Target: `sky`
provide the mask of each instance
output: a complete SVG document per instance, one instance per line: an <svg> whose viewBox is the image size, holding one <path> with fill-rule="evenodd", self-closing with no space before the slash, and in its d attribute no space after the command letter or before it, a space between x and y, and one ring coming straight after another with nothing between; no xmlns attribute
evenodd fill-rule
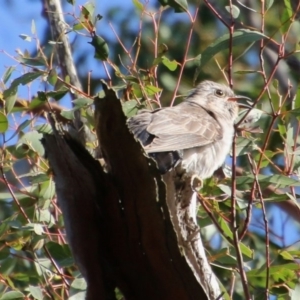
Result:
<svg viewBox="0 0 300 300"><path fill-rule="evenodd" d="M36 35L41 41L46 27L47 23L42 13L42 5L40 0L0 0L0 18L2 26L0 26L0 78L2 77L6 69L10 66L18 66L17 71L13 73L12 78L13 79L23 74L24 70L12 57L17 55L18 48L22 52L26 51L33 52L36 48L36 40L28 41L24 40L18 36L24 34L32 37L33 35L31 31L32 23L34 22L36 30ZM124 7L124 1L118 0L102 1L96 0L96 4L97 12L104 16L109 9L113 7L118 7L122 6L122 11L126 10L126 3ZM91 39L86 37L84 42L80 44L81 47L85 47L88 55L90 56L90 65L86 66L86 70L78 70L80 71L87 72L92 69L95 72L100 69L95 66L95 61L93 58L93 48L87 43ZM77 15L79 14L79 6L84 4L87 2L82 0L77 0L75 6L66 3L63 10L66 12L72 13L74 8ZM106 24L108 22L101 22L100 34L104 31L106 35L113 34L110 28ZM19 95L28 98L28 91L27 87L20 87ZM35 88L31 88L32 92L35 93ZM73 20L69 16L68 20ZM132 4L129 0L127 3ZM72 35L70 35L71 39L72 42Z"/></svg>

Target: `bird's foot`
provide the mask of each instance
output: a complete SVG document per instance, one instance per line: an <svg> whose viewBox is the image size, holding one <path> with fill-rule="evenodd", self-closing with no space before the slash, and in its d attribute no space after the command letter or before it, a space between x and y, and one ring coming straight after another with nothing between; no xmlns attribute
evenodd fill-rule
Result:
<svg viewBox="0 0 300 300"><path fill-rule="evenodd" d="M199 177L197 175L193 175L191 179L191 186L193 191L196 192L200 190L203 186L203 180Z"/></svg>

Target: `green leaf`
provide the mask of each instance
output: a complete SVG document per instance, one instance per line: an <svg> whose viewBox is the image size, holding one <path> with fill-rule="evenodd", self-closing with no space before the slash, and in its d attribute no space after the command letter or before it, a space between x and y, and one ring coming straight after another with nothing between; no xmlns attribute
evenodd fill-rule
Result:
<svg viewBox="0 0 300 300"><path fill-rule="evenodd" d="M49 97L54 99L58 101L59 100L66 95L69 91L69 89L65 87L60 88L59 90L47 92L46 95Z"/></svg>
<svg viewBox="0 0 300 300"><path fill-rule="evenodd" d="M178 65L178 63L174 60L170 61L167 57L163 56L161 58L162 63L171 71L175 71Z"/></svg>
<svg viewBox="0 0 300 300"><path fill-rule="evenodd" d="M168 53L168 46L166 44L162 43L163 44L159 44L158 49L158 57L162 57L162 55L164 55L167 51Z"/></svg>
<svg viewBox="0 0 300 300"><path fill-rule="evenodd" d="M30 102L29 107L30 108L36 107L44 102L46 102L48 100L47 95L47 93L43 91L38 91L37 94L37 98L35 98Z"/></svg>
<svg viewBox="0 0 300 300"><path fill-rule="evenodd" d="M26 173L28 174L24 174L19 177L19 178L26 177L30 176L30 180L31 184L33 184L45 182L49 180L49 176L44 173L37 173L31 174L33 173Z"/></svg>
<svg viewBox="0 0 300 300"><path fill-rule="evenodd" d="M18 147L19 147L23 145L27 145L29 149L30 149L36 152L39 156L43 156L44 154L44 148L41 143L42 134L41 134L36 131L26 132L19 140L18 143Z"/></svg>
<svg viewBox="0 0 300 300"><path fill-rule="evenodd" d="M264 202L268 201L271 202L280 202L288 200L288 197L289 199L291 195L290 195L287 193L283 194L272 194L271 197L268 198L264 197Z"/></svg>
<svg viewBox="0 0 300 300"><path fill-rule="evenodd" d="M293 103L292 101L293 107L291 108L295 109L300 108L300 89L298 86L297 91L297 93L296 94Z"/></svg>
<svg viewBox="0 0 300 300"><path fill-rule="evenodd" d="M6 112L10 113L14 107L17 97L17 88L19 84L25 85L31 82L45 73L41 72L29 72L15 79L11 84L10 88L9 88L4 91L3 96L5 100L5 104Z"/></svg>
<svg viewBox="0 0 300 300"><path fill-rule="evenodd" d="M24 40L30 42L31 42L32 38L29 36L25 34L20 34L19 37Z"/></svg>
<svg viewBox="0 0 300 300"><path fill-rule="evenodd" d="M269 150L265 150L263 154L262 161L260 165L260 168L263 168L269 165L272 158L275 154L273 151ZM258 158L259 160L261 154L259 153L256 154L254 158L258 161Z"/></svg>
<svg viewBox="0 0 300 300"><path fill-rule="evenodd" d="M43 300L43 295L42 291L40 287L36 286L29 285L29 290L31 294L34 298L35 299L39 300Z"/></svg>
<svg viewBox="0 0 300 300"><path fill-rule="evenodd" d="M55 69L51 69L49 73L48 72L47 81L53 86L55 86L56 82L57 84L57 79L58 77Z"/></svg>
<svg viewBox="0 0 300 300"><path fill-rule="evenodd" d="M3 260L10 256L11 252L10 254L10 249L7 247L5 247L1 249L0 254L0 260Z"/></svg>
<svg viewBox="0 0 300 300"><path fill-rule="evenodd" d="M80 108L93 104L93 100L89 98L78 98L76 99L75 99L72 101L75 105L76 108Z"/></svg>
<svg viewBox="0 0 300 300"><path fill-rule="evenodd" d="M35 22L36 21L32 20L31 25L31 32L34 36L36 33L36 27Z"/></svg>
<svg viewBox="0 0 300 300"><path fill-rule="evenodd" d="M291 23L291 19L289 11L287 8L285 8L282 13L281 16L281 24L282 24L280 28L281 32L284 34L287 32L290 27Z"/></svg>
<svg viewBox="0 0 300 300"><path fill-rule="evenodd" d="M231 254L229 249L228 248L224 248L214 253L214 257L216 257L216 261L220 264L228 266L235 266L237 261L235 257Z"/></svg>
<svg viewBox="0 0 300 300"><path fill-rule="evenodd" d="M237 6L233 5L231 7L229 6L225 6L225 8L228 12L232 14L232 18L237 19L240 13L240 9Z"/></svg>
<svg viewBox="0 0 300 300"><path fill-rule="evenodd" d="M18 59L21 63L31 66L46 66L46 62L44 58L42 57L31 58L19 57Z"/></svg>
<svg viewBox="0 0 300 300"><path fill-rule="evenodd" d="M272 278L276 279L278 282L279 278L283 282L285 282L290 276L294 272L299 270L299 265L296 263L289 263L285 264L272 266L269 269L269 274L270 274ZM266 277L266 271L265 267L259 271L257 269L247 272L247 277L251 278L254 277ZM294 276L296 276L295 273Z"/></svg>
<svg viewBox="0 0 300 300"><path fill-rule="evenodd" d="M71 5L75 5L76 0L67 0L67 2L71 4Z"/></svg>
<svg viewBox="0 0 300 300"><path fill-rule="evenodd" d="M18 291L12 291L8 292L2 295L2 298L1 296L0 300L5 300L20 299L24 299L25 295L22 293Z"/></svg>
<svg viewBox="0 0 300 300"><path fill-rule="evenodd" d="M85 5L81 6L81 12L85 19L89 19L94 15L95 9L95 4L91 2L87 2Z"/></svg>
<svg viewBox="0 0 300 300"><path fill-rule="evenodd" d="M33 120L33 119L29 120L26 120L19 125L16 131L16 133L18 133L25 129Z"/></svg>
<svg viewBox="0 0 300 300"><path fill-rule="evenodd" d="M29 72L17 78L12 82L11 87L15 87L21 84L24 85L25 85L31 82L37 78L45 74L44 73L39 71L37 72Z"/></svg>
<svg viewBox="0 0 300 300"><path fill-rule="evenodd" d="M248 109L245 109L240 111L237 120L236 118L236 123L237 123L247 114L246 118L244 120L240 125L240 128L248 128L250 127L260 119L263 113L263 111L258 109L252 108L250 112L251 113L248 113Z"/></svg>
<svg viewBox="0 0 300 300"><path fill-rule="evenodd" d="M279 253L279 255L283 257L285 260L289 260L293 261L294 259L293 255L288 251L284 250L280 250Z"/></svg>
<svg viewBox="0 0 300 300"><path fill-rule="evenodd" d="M293 179L283 175L270 175L272 176L267 175L263 175L259 174L258 179L260 183L264 183L275 184L276 186L280 186L284 187L289 186L300 186L300 181L298 180ZM238 184L252 184L254 180L254 176L251 174L247 175L249 176L241 176L236 178L237 185Z"/></svg>
<svg viewBox="0 0 300 300"><path fill-rule="evenodd" d="M17 87L11 86L11 87L3 92L3 96L5 100L5 109L7 114L9 114L12 110L14 107L15 103L17 99L17 94L18 90Z"/></svg>
<svg viewBox="0 0 300 300"><path fill-rule="evenodd" d="M138 102L135 100L130 100L128 101L127 101L122 104L122 108L124 113L127 118L131 117L137 113L138 109Z"/></svg>
<svg viewBox="0 0 300 300"><path fill-rule="evenodd" d="M51 255L56 262L60 267L68 267L72 266L74 262L69 246L65 244L66 245L60 245L54 242L48 242L46 246Z"/></svg>
<svg viewBox="0 0 300 300"><path fill-rule="evenodd" d="M33 224L33 231L36 233L34 234L41 235L44 233L43 226L41 224L37 224L31 223L32 226Z"/></svg>
<svg viewBox="0 0 300 300"><path fill-rule="evenodd" d="M228 33L219 38L204 50L201 55L197 56L199 57L198 62L198 69L202 68L212 57L221 51L225 49L228 49L230 36ZM246 29L239 29L241 30L236 30L233 34L232 39L233 45L234 47L248 43L253 43L264 38L268 38L265 35L257 31L253 31Z"/></svg>
<svg viewBox="0 0 300 300"><path fill-rule="evenodd" d="M74 24L72 28L74 31L78 31L84 29L85 28L82 23L78 23Z"/></svg>
<svg viewBox="0 0 300 300"><path fill-rule="evenodd" d="M49 229L54 223L55 225L55 221L52 215L48 209L40 209L38 210L37 211L37 220L40 222L45 222L48 226Z"/></svg>
<svg viewBox="0 0 300 300"><path fill-rule="evenodd" d="M236 138L236 156L241 156L251 152L256 148L256 145L254 141L244 137L240 136Z"/></svg>
<svg viewBox="0 0 300 300"><path fill-rule="evenodd" d="M80 291L78 292L73 294L72 292L72 295L67 299L70 300L79 300L86 299L86 292L84 291Z"/></svg>
<svg viewBox="0 0 300 300"><path fill-rule="evenodd" d="M162 91L162 89L152 85L146 85L144 88L145 91L148 96L153 96L153 95Z"/></svg>
<svg viewBox="0 0 300 300"><path fill-rule="evenodd" d="M297 283L294 289L295 290L292 290L291 294L291 298L289 299L294 300L299 300L300 298L300 284L298 283Z"/></svg>
<svg viewBox="0 0 300 300"><path fill-rule="evenodd" d="M281 29L280 27L282 33L286 33L290 27L291 24L293 20L292 19L294 11L293 11L290 0L284 0L285 8L281 16L281 22L282 24Z"/></svg>
<svg viewBox="0 0 300 300"><path fill-rule="evenodd" d="M84 5L79 7L81 11L79 19L80 22L76 24L73 25L73 30L81 30L85 28L88 30L91 30L94 25L101 17L102 16L98 15L93 19L93 18L95 11L95 4L91 2L88 2Z"/></svg>
<svg viewBox="0 0 300 300"><path fill-rule="evenodd" d="M52 262L47 258L36 258L35 261L35 267L37 272L39 276L43 276L43 274L45 275L49 275L48 270L50 270L52 266Z"/></svg>
<svg viewBox="0 0 300 300"><path fill-rule="evenodd" d="M1 112L0 113L0 133L3 133L7 131L8 127L8 120L6 116Z"/></svg>
<svg viewBox="0 0 300 300"><path fill-rule="evenodd" d="M42 125L37 125L33 128L39 133L43 133L42 134L46 133L47 134L51 134L53 132L52 128L50 124L40 124Z"/></svg>
<svg viewBox="0 0 300 300"><path fill-rule="evenodd" d="M94 57L103 61L106 61L109 55L109 49L107 44L103 38L99 36L95 35L94 36L91 42L89 42L95 49L95 53Z"/></svg>
<svg viewBox="0 0 300 300"><path fill-rule="evenodd" d="M12 73L15 69L15 67L9 67L5 72L2 79L4 83L5 85L11 76L12 74Z"/></svg>
<svg viewBox="0 0 300 300"><path fill-rule="evenodd" d="M136 8L137 9L141 12L142 10L143 12L144 6L143 5L140 1L136 0L132 0L132 2Z"/></svg>
<svg viewBox="0 0 300 300"><path fill-rule="evenodd" d="M291 5L291 1L289 0L284 0L285 8L286 6L287 13L290 19L293 15L293 10Z"/></svg>
<svg viewBox="0 0 300 300"><path fill-rule="evenodd" d="M265 0L265 10L269 10L267 9L271 8L272 4L273 6L274 0Z"/></svg>
<svg viewBox="0 0 300 300"><path fill-rule="evenodd" d="M219 223L226 237L233 239L233 234L227 222L222 218L218 218ZM244 255L246 259L252 259L253 257L253 251L248 247L244 244L240 242L241 243L239 243L242 254ZM234 249L233 250L234 252Z"/></svg>
<svg viewBox="0 0 300 300"><path fill-rule="evenodd" d="M188 5L186 0L158 0L161 5L163 6L167 6L167 5L173 8L176 13L186 12L188 9Z"/></svg>
<svg viewBox="0 0 300 300"><path fill-rule="evenodd" d="M60 113L60 115L64 117L64 118L69 120L73 120L75 116L74 115L74 111L73 109L71 110L62 110Z"/></svg>
<svg viewBox="0 0 300 300"><path fill-rule="evenodd" d="M71 285L72 288L79 290L86 290L87 286L87 284L84 278L75 278Z"/></svg>
<svg viewBox="0 0 300 300"><path fill-rule="evenodd" d="M44 200L50 200L54 197L55 193L55 185L53 181L54 180L49 179L41 184L39 193L39 197L43 199Z"/></svg>

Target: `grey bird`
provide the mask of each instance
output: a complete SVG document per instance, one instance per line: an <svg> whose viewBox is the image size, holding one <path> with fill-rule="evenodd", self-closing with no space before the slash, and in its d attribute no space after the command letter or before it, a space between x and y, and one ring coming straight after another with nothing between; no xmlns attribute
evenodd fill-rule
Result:
<svg viewBox="0 0 300 300"><path fill-rule="evenodd" d="M195 176L202 180L212 176L215 170L219 168L224 162L231 148L234 132L234 122L238 114L238 105L237 100L241 98L250 99L243 96L237 96L228 86L210 81L203 81L189 94L183 102L173 107L161 108L151 111L147 110L143 110L138 114L128 120L128 127L134 135L141 143L144 149L148 155L156 160L159 170L164 173L181 163L181 167L186 171L187 175L194 177Z"/></svg>

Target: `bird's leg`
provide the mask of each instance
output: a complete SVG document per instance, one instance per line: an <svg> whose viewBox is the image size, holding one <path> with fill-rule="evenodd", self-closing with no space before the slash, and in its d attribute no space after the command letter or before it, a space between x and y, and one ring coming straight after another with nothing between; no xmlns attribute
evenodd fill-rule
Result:
<svg viewBox="0 0 300 300"><path fill-rule="evenodd" d="M195 175L193 175L191 179L191 187L193 191L194 192L198 192L198 190L200 190L203 186L203 181L199 176Z"/></svg>

